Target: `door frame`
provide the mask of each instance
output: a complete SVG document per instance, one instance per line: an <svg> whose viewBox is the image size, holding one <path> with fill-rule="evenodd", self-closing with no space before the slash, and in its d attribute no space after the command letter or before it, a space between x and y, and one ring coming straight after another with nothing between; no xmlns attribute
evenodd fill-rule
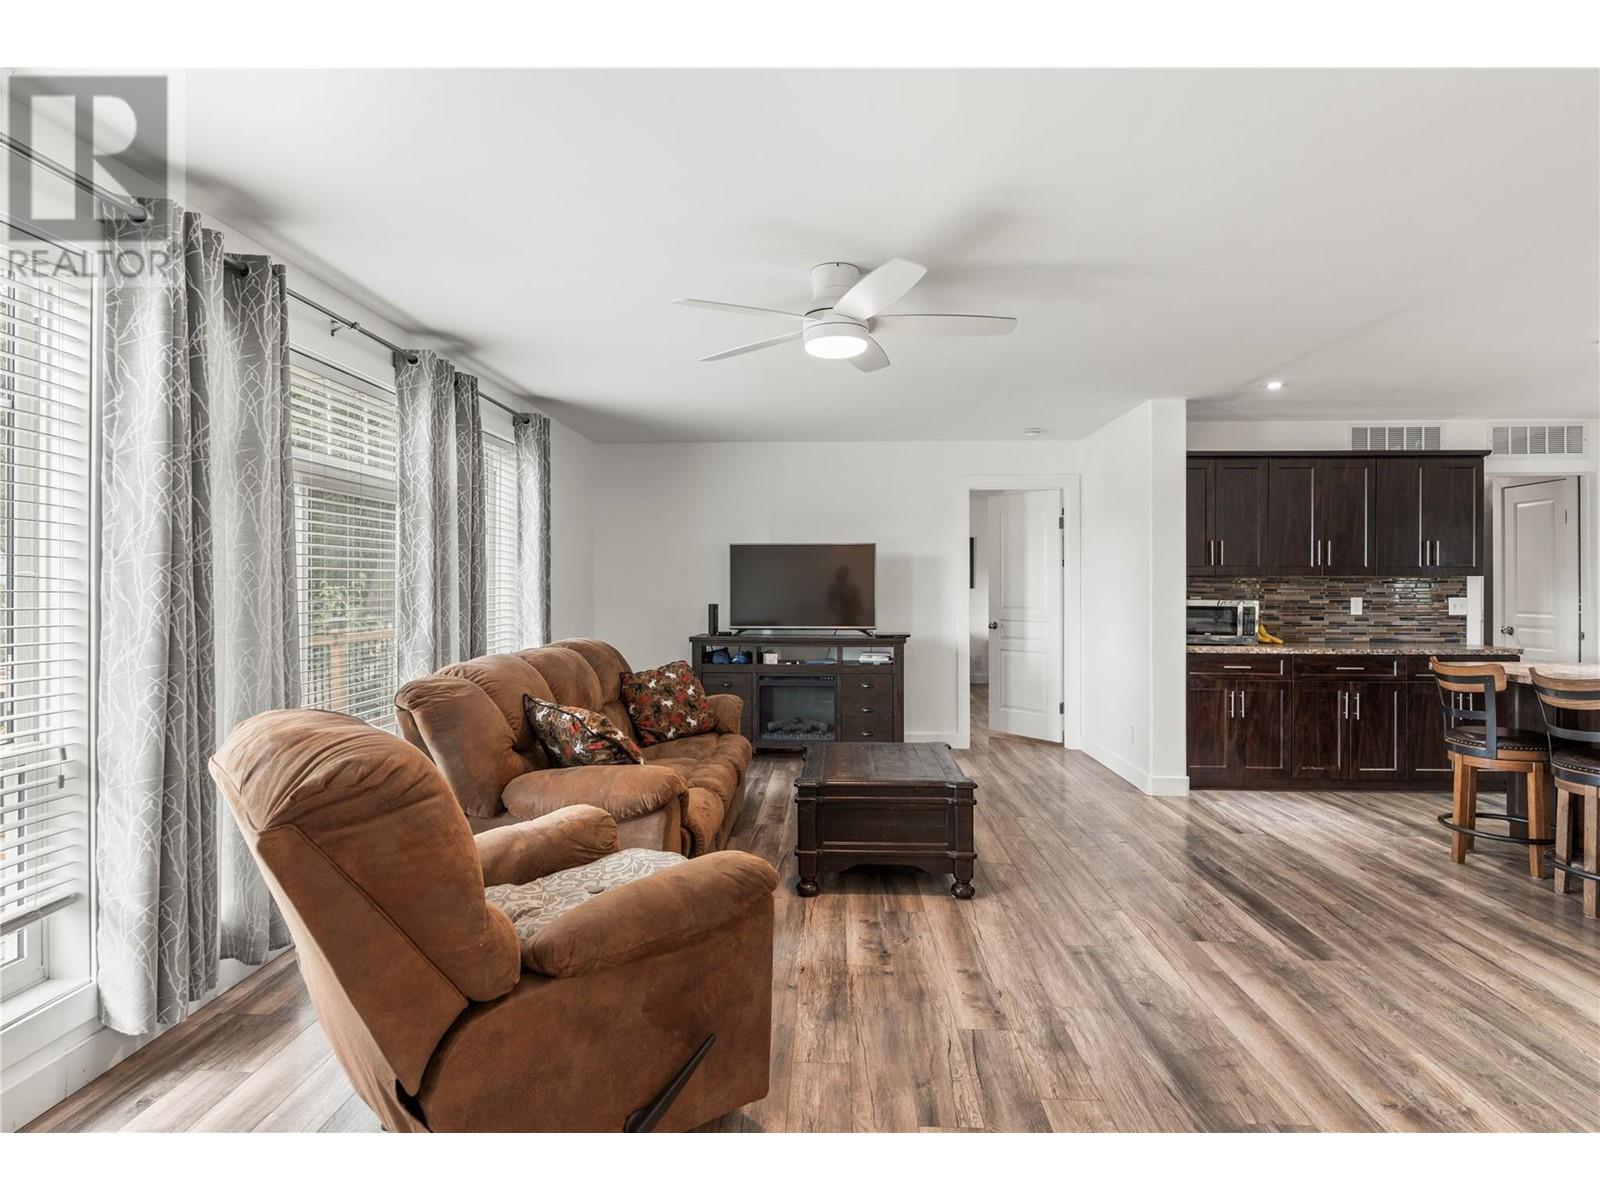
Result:
<svg viewBox="0 0 1600 1200"><path fill-rule="evenodd" d="M1600 645L1595 644L1596 607L1600 594L1592 595L1588 584L1597 564L1588 562L1585 555L1586 537L1596 490L1596 475L1590 471L1493 475L1485 479L1491 500L1486 506L1489 527L1488 536L1492 549L1489 559L1489 577L1485 579L1482 636L1484 644L1496 644L1505 604L1505 583L1501 566L1505 561L1505 507L1508 488L1574 479L1577 488L1578 548L1577 579L1579 614L1579 661L1589 663L1600 657Z"/></svg>
<svg viewBox="0 0 1600 1200"><path fill-rule="evenodd" d="M958 713L957 748L967 749L971 743L971 669L968 645L969 612L966 569L968 540L971 536L971 498L973 492L1060 489L1064 511L1061 603L1062 701L1065 705L1062 745L1074 749L1082 748L1082 706L1080 569L1081 559L1081 475L1065 474L975 474L958 476L960 520L952 556L952 593L958 600L959 614L950 621L957 635Z"/></svg>

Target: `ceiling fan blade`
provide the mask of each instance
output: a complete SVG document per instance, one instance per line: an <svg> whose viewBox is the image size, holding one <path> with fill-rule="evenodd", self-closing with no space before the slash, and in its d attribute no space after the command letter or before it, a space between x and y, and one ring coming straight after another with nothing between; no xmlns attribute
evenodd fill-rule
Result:
<svg viewBox="0 0 1600 1200"><path fill-rule="evenodd" d="M882 348L876 341L867 337L868 349L857 355L847 360L859 370L865 372L871 372L889 366L890 362L886 354Z"/></svg>
<svg viewBox="0 0 1600 1200"><path fill-rule="evenodd" d="M1017 327L1017 318L967 314L895 314L874 319L873 332L880 333L943 336L976 336L1009 334Z"/></svg>
<svg viewBox="0 0 1600 1200"><path fill-rule="evenodd" d="M835 312L859 320L865 320L874 317L904 296L926 273L926 268L909 260L893 258L857 281L833 306Z"/></svg>
<svg viewBox="0 0 1600 1200"><path fill-rule="evenodd" d="M798 319L804 317L803 313L739 304L692 298L678 298L670 302L674 304L715 310L749 314L774 315L781 315Z"/></svg>
<svg viewBox="0 0 1600 1200"><path fill-rule="evenodd" d="M803 331L797 330L792 332L742 345L703 357L700 362L712 362L748 353L769 347L801 339Z"/></svg>

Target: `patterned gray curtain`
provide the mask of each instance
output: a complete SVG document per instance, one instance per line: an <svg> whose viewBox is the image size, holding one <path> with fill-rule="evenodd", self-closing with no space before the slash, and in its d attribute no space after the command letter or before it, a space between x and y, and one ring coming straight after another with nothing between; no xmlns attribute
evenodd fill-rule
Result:
<svg viewBox="0 0 1600 1200"><path fill-rule="evenodd" d="M513 418L514 445L516 450L520 581L520 619L524 643L530 646L546 645L551 637L551 501L550 422L543 414L520 414Z"/></svg>
<svg viewBox="0 0 1600 1200"><path fill-rule="evenodd" d="M243 257L244 272L230 267L223 279L222 390L213 415L213 500L217 650L217 733L219 741L244 719L267 710L297 706L300 701L293 480L291 463L288 313L284 268L262 257ZM219 794L220 945L222 957L259 965L271 950L289 945L289 934L249 850Z"/></svg>
<svg viewBox="0 0 1600 1200"><path fill-rule="evenodd" d="M429 350L396 356L397 430L396 677L403 682L426 675L450 663L484 654L487 642L482 441L476 378L458 374L450 363Z"/></svg>
<svg viewBox="0 0 1600 1200"><path fill-rule="evenodd" d="M123 1033L139 1034L185 1016L189 1005L215 985L218 965L216 802L205 764L214 744L212 561L208 453L210 410L220 382L212 336L224 318L222 237L170 202L150 202L146 221L107 220L108 261L103 348L104 373L100 477L102 492L96 838L98 982L103 1023Z"/></svg>

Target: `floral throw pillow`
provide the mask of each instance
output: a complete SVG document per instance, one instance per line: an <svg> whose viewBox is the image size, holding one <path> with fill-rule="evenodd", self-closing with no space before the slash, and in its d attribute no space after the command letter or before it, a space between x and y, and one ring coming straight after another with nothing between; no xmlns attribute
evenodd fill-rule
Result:
<svg viewBox="0 0 1600 1200"><path fill-rule="evenodd" d="M644 760L638 744L603 714L582 708L562 705L529 695L524 695L524 708L535 738L543 747L553 765L563 767L611 764L641 764Z"/></svg>
<svg viewBox="0 0 1600 1200"><path fill-rule="evenodd" d="M622 674L619 693L642 743L647 745L715 731L717 720L704 688L687 661L680 660L651 670Z"/></svg>

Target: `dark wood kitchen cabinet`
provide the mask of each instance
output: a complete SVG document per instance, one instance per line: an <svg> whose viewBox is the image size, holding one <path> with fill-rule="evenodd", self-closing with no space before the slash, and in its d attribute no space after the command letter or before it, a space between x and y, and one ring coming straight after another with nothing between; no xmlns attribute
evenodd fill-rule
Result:
<svg viewBox="0 0 1600 1200"><path fill-rule="evenodd" d="M1300 681L1293 687L1291 712L1292 742L1292 777L1299 781L1340 780L1346 775L1343 707L1346 687L1343 682L1321 681Z"/></svg>
<svg viewBox="0 0 1600 1200"><path fill-rule="evenodd" d="M1266 567L1276 575L1371 574L1376 566L1371 541L1375 495L1374 462L1368 458L1274 458L1269 463Z"/></svg>
<svg viewBox="0 0 1600 1200"><path fill-rule="evenodd" d="M1197 453L1189 457L1187 480L1187 557L1190 576L1405 575L1463 575L1483 572L1483 451L1412 453L1280 452L1266 455L1222 452Z"/></svg>
<svg viewBox="0 0 1600 1200"><path fill-rule="evenodd" d="M1188 463L1187 486L1187 538L1189 574L1201 575L1248 575L1260 573L1263 566L1263 538L1267 511L1267 460L1256 458L1191 458Z"/></svg>
<svg viewBox="0 0 1600 1200"><path fill-rule="evenodd" d="M1187 709L1190 783L1196 787L1262 787L1286 776L1289 768L1289 679L1258 679L1195 675L1190 677Z"/></svg>
<svg viewBox="0 0 1600 1200"><path fill-rule="evenodd" d="M1190 655L1188 675L1187 729L1191 783L1195 786L1234 787L1263 787L1287 775L1290 759L1289 726L1290 673L1288 659L1281 655L1239 654Z"/></svg>
<svg viewBox="0 0 1600 1200"><path fill-rule="evenodd" d="M1209 522L1212 470L1214 460L1191 459L1186 464L1186 539L1187 571L1190 576L1210 574L1213 563L1212 543L1210 539Z"/></svg>
<svg viewBox="0 0 1600 1200"><path fill-rule="evenodd" d="M1451 770L1444 746L1439 696L1426 657L1366 652L1288 655L1226 652L1189 654L1188 687L1189 770L1191 787L1280 787L1294 783L1341 788L1450 788ZM1463 650L1442 657L1466 661L1515 660L1516 653ZM1483 787L1495 787L1494 778L1485 778Z"/></svg>
<svg viewBox="0 0 1600 1200"><path fill-rule="evenodd" d="M1346 721L1348 780L1369 783L1395 782L1405 777L1407 770L1404 736L1405 728L1405 705L1400 681L1365 680L1349 684Z"/></svg>
<svg viewBox="0 0 1600 1200"><path fill-rule="evenodd" d="M1400 780L1406 772L1403 735L1405 714L1399 681L1370 680L1295 680L1293 710L1294 779L1373 783Z"/></svg>
<svg viewBox="0 0 1600 1200"><path fill-rule="evenodd" d="M1476 574L1482 572L1483 512L1483 464L1482 456L1402 457L1377 462L1377 567L1381 572L1432 575Z"/></svg>
<svg viewBox="0 0 1600 1200"><path fill-rule="evenodd" d="M1453 770L1443 738L1443 711L1437 686L1431 678L1424 680L1413 679L1405 685L1406 718L1404 723L1410 778L1421 781L1432 777L1441 786L1449 786Z"/></svg>

